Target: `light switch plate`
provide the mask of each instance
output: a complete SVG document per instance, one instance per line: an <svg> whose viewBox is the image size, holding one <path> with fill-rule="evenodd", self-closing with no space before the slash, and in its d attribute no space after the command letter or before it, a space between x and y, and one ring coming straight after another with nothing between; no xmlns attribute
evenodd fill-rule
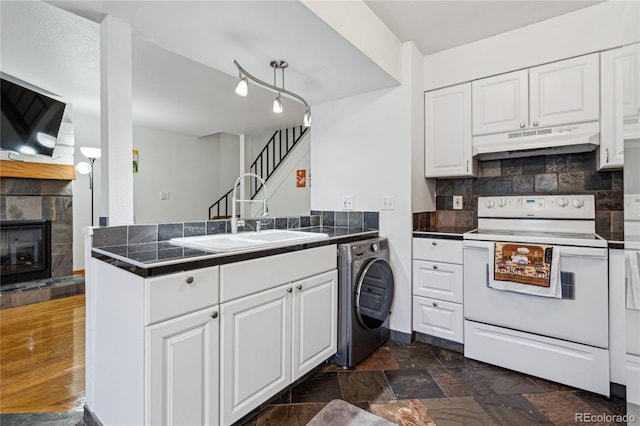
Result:
<svg viewBox="0 0 640 426"><path fill-rule="evenodd" d="M393 196L383 196L382 199L382 210L395 210L395 197Z"/></svg>
<svg viewBox="0 0 640 426"><path fill-rule="evenodd" d="M462 210L463 206L463 197L461 196L453 196L453 209L456 210Z"/></svg>

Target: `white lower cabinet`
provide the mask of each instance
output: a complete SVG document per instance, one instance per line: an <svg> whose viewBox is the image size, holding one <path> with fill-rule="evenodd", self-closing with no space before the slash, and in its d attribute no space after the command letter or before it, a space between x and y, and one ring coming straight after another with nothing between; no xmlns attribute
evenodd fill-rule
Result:
<svg viewBox="0 0 640 426"><path fill-rule="evenodd" d="M431 238L413 238L413 331L449 340L464 344L463 327L463 279L462 256L462 241L458 240Z"/></svg>
<svg viewBox="0 0 640 426"><path fill-rule="evenodd" d="M337 271L333 270L322 274L238 299L221 305L221 372L220 377L222 424L227 425L238 420L275 394L334 354L337 346Z"/></svg>
<svg viewBox="0 0 640 426"><path fill-rule="evenodd" d="M148 348L146 352L148 357L148 412L147 417L151 425L212 425L218 423L219 409L219 343L218 310L217 306L147 327L146 332Z"/></svg>

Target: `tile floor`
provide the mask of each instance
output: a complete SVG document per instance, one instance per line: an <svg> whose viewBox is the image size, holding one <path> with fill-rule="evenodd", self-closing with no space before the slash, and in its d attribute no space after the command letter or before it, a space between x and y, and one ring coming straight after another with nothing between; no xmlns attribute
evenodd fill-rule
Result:
<svg viewBox="0 0 640 426"><path fill-rule="evenodd" d="M625 411L625 401L619 398L607 398L558 384L464 358L461 353L419 342L410 345L388 342L353 370L342 370L334 364L327 364L307 379L273 401L264 410L241 423L245 425L304 425L332 399L342 399L390 421L402 425L478 425L577 424L576 413L623 415Z"/></svg>

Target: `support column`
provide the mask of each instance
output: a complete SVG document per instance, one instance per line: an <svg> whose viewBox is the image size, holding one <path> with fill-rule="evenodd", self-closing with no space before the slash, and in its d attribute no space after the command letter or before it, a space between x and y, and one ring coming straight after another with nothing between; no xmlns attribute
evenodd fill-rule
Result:
<svg viewBox="0 0 640 426"><path fill-rule="evenodd" d="M100 31L101 111L101 147L102 151L101 164L102 177L101 182L101 204L100 225L122 225L134 223L133 200L132 147L132 39L130 24L108 15L101 23Z"/></svg>

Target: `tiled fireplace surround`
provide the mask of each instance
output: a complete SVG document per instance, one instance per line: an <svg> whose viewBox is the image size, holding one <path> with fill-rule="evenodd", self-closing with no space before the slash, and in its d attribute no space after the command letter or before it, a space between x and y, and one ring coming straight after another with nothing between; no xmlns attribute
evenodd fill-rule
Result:
<svg viewBox="0 0 640 426"><path fill-rule="evenodd" d="M479 162L480 173L478 178L446 179L436 179L436 217L434 225L441 227L473 228L477 226L477 208L479 196L517 195L531 195L594 194L596 204L596 232L604 236L623 233L623 171L596 171L596 152L561 155L541 156ZM417 212L414 216L414 229L424 229L430 225L430 214ZM453 210L453 195L463 195L463 210Z"/></svg>

